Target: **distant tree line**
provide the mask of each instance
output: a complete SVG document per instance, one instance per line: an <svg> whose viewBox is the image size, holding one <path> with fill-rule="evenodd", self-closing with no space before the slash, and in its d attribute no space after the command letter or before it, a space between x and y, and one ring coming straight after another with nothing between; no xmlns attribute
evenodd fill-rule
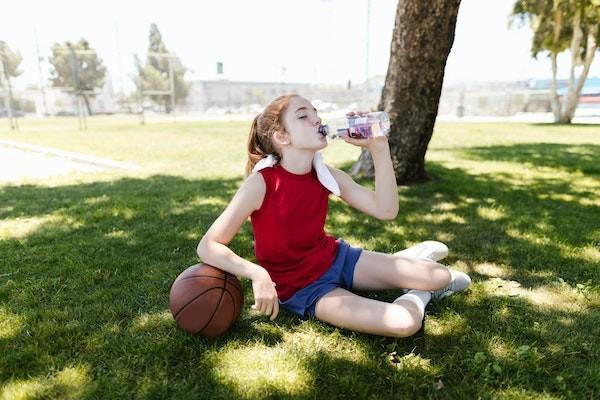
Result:
<svg viewBox="0 0 600 400"><path fill-rule="evenodd" d="M89 99L95 98L96 90L104 87L107 70L102 60L96 51L84 37L77 42L66 41L62 43L54 43L51 47L51 54L48 60L51 66L49 79L52 85L83 99L89 115L93 114ZM172 81L176 103L182 103L188 95L190 84L183 79L186 71L178 57L168 51L156 24L152 24L150 30L148 52L155 55L147 56L145 65L137 70L138 76L132 77L136 85L142 85L143 90L152 91L169 90ZM18 68L23 60L20 52L10 48L6 42L0 40L0 88L5 86L9 88L12 80L24 72ZM164 106L167 113L171 112L171 103L167 95L153 95L149 98L156 104ZM168 54L168 57L155 56L157 54Z"/></svg>

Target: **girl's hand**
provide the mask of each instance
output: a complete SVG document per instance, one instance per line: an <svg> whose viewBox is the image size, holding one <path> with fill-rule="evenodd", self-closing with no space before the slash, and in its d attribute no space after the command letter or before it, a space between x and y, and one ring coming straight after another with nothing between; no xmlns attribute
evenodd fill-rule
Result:
<svg viewBox="0 0 600 400"><path fill-rule="evenodd" d="M350 137L347 133L343 133L341 137L347 143L360 147L364 147L371 151L377 151L379 147L386 148L388 147L388 139L386 136L382 136L367 138L358 139Z"/></svg>
<svg viewBox="0 0 600 400"><path fill-rule="evenodd" d="M277 317L279 309L279 303L277 293L275 289L275 285L272 281L267 271L261 268L256 275L257 276L252 277L252 284L255 301L251 308L269 316L272 321Z"/></svg>

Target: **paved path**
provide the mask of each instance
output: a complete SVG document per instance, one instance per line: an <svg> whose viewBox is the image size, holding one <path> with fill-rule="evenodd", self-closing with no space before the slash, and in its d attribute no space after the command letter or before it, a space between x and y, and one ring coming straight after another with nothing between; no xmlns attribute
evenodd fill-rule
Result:
<svg viewBox="0 0 600 400"><path fill-rule="evenodd" d="M111 169L119 169L136 170L140 167L131 163L126 163L73 152L68 152L54 148L32 145L6 140L0 140L0 182L16 182L23 178L41 178L77 172L95 173Z"/></svg>

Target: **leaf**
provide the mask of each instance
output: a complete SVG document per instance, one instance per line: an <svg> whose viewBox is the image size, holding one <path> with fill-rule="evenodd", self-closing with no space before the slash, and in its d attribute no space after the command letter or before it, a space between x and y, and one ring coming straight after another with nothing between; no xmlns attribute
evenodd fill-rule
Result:
<svg viewBox="0 0 600 400"><path fill-rule="evenodd" d="M493 371L496 373L500 374L502 372L502 368L500 366L497 362L494 362L492 366Z"/></svg>
<svg viewBox="0 0 600 400"><path fill-rule="evenodd" d="M519 347L518 352L520 353L524 353L530 350L530 346L527 345L523 345Z"/></svg>
<svg viewBox="0 0 600 400"><path fill-rule="evenodd" d="M477 363L480 363L486 360L486 357L484 353L482 352L477 352L474 357L474 361Z"/></svg>

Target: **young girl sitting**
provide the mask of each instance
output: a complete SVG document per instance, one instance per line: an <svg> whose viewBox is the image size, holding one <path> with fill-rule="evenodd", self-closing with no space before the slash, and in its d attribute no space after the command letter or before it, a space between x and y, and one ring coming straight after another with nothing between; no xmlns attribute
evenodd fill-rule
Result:
<svg viewBox="0 0 600 400"><path fill-rule="evenodd" d="M392 337L404 337L412 335L420 330L427 303L433 298L440 298L469 287L470 279L465 273L451 270L436 262L447 255L447 247L439 242L429 241L391 255L363 250L325 233L324 226L328 209L328 196L333 193L358 210L382 220L393 220L398 213L399 203L396 182L387 138L352 139L346 135L342 138L348 143L366 148L372 155L375 168L375 192L357 184L346 172L324 165L319 151L327 146L326 138L320 132L321 120L312 104L301 96L292 94L278 97L253 120L248 143L247 177L229 204L208 230L198 245L197 252L203 261L236 275L251 279L255 302L252 308L275 320L281 307L304 318L312 316L335 326L361 332ZM226 247L249 216L253 227L257 265L238 256ZM410 288L392 304L358 296L352 291L395 289Z"/></svg>

